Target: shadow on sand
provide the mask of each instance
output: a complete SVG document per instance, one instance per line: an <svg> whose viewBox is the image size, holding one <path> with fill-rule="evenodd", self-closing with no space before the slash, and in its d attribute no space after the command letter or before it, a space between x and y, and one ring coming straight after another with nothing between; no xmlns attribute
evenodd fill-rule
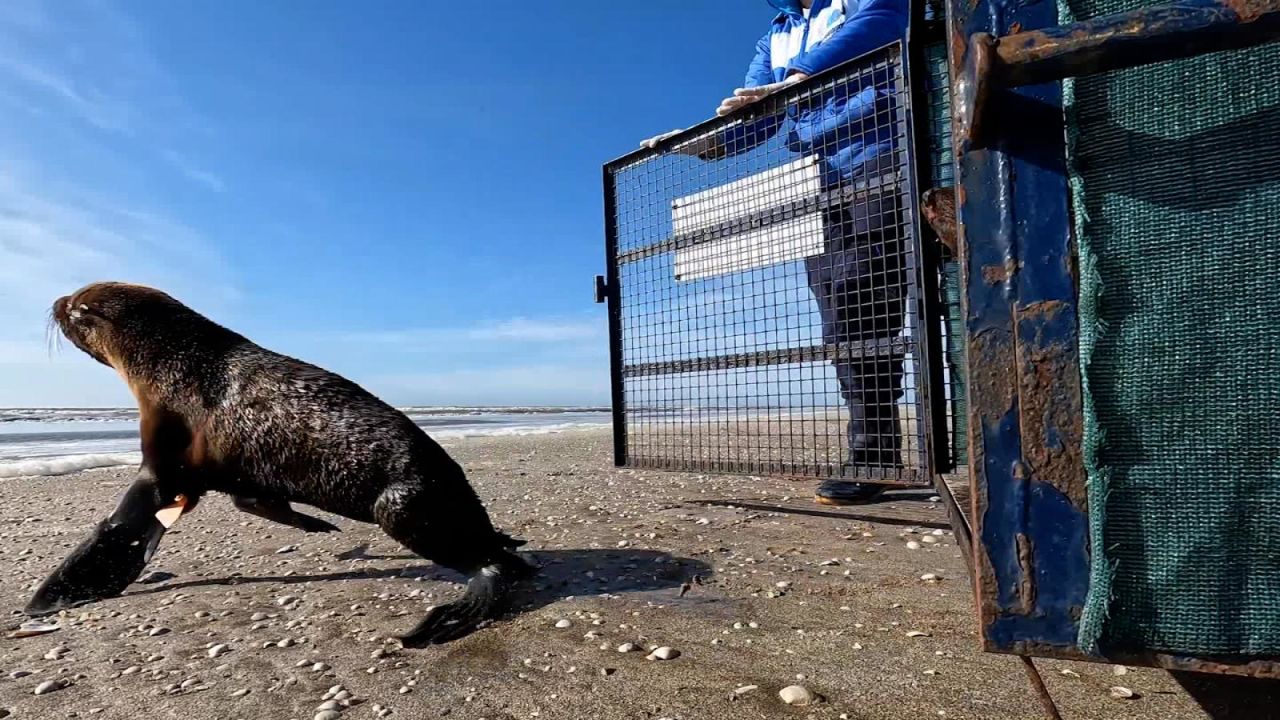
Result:
<svg viewBox="0 0 1280 720"><path fill-rule="evenodd" d="M678 597L684 585L710 576L711 568L706 563L657 551L622 549L579 549L575 550L532 550L519 553L539 565L538 573L532 578L516 585L509 615L534 610L571 596L631 593L670 590L673 598ZM243 575L233 573L223 577L181 581L149 586L135 585L124 597L138 596L201 587L266 583L283 585L346 580L404 578L420 578L461 583L465 578L446 569L428 563L389 568L383 567L301 575ZM423 561L415 555L371 555L366 544L338 554L337 559L347 561Z"/></svg>
<svg viewBox="0 0 1280 720"><path fill-rule="evenodd" d="M771 503L745 499L739 500L735 499L691 500L688 504L711 507L729 507L752 511L789 514L852 521L870 522L898 526L950 530L950 522L897 517L885 512L876 512L878 505L932 505L928 499L934 495L931 489L919 491L901 491L879 496L870 502L843 507Z"/></svg>

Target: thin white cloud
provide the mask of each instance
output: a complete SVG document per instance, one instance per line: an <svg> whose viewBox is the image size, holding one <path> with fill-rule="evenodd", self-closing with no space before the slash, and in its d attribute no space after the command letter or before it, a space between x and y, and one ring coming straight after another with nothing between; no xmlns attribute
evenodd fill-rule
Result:
<svg viewBox="0 0 1280 720"><path fill-rule="evenodd" d="M129 110L124 104L111 100L92 88L81 89L71 77L34 63L0 55L0 70L32 92L45 95L60 105L62 111L73 113L84 121L100 129L118 132L129 132Z"/></svg>
<svg viewBox="0 0 1280 720"><path fill-rule="evenodd" d="M224 192L227 184L218 173L191 160L183 148L206 147L211 126L182 99L180 86L152 52L146 32L125 12L110 1L47 3L7 0L0 14L0 98L6 105L59 125L84 130L86 135L113 136L134 141L133 153L150 153L166 162L182 177L214 192Z"/></svg>
<svg viewBox="0 0 1280 720"><path fill-rule="evenodd" d="M192 163L188 158L173 150L166 150L164 154L165 159L175 168L188 179L215 192L221 193L226 191L226 184L221 177Z"/></svg>

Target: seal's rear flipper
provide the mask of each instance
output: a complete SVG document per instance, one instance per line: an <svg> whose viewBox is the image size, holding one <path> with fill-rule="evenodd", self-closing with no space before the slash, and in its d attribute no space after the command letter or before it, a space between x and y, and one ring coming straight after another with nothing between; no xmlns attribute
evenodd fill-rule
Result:
<svg viewBox="0 0 1280 720"><path fill-rule="evenodd" d="M44 615L98 600L119 595L138 578L153 555L166 528L155 514L163 507L153 478L145 471L130 487L111 516L99 523L91 535L83 540L39 587L24 611L28 615Z"/></svg>
<svg viewBox="0 0 1280 720"><path fill-rule="evenodd" d="M416 648L453 641L471 633L483 623L495 617L504 609L512 582L529 575L534 571L523 559L511 553L504 553L504 558L483 568L469 579L465 594L459 601L433 608L423 620L413 629L399 638L405 647Z"/></svg>

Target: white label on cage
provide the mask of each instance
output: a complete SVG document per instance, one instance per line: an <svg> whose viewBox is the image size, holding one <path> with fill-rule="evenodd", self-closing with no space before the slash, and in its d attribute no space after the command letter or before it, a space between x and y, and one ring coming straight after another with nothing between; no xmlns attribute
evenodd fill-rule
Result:
<svg viewBox="0 0 1280 720"><path fill-rule="evenodd" d="M822 214L815 212L783 222L709 242L701 243L675 253L675 274L677 280L685 281L703 278L800 259L822 252L824 246Z"/></svg>
<svg viewBox="0 0 1280 720"><path fill-rule="evenodd" d="M817 196L821 190L820 166L817 157L809 156L761 173L674 200L672 204L672 221L674 234L681 235L802 199Z"/></svg>

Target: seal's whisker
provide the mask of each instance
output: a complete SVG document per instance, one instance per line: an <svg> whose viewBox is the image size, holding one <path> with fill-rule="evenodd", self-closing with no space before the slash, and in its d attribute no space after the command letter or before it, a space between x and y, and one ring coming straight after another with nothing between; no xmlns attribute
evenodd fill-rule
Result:
<svg viewBox="0 0 1280 720"><path fill-rule="evenodd" d="M45 341L47 353L51 360L56 350L60 350L61 346L60 340L61 336L57 323L55 310L51 308L48 314L45 330Z"/></svg>

